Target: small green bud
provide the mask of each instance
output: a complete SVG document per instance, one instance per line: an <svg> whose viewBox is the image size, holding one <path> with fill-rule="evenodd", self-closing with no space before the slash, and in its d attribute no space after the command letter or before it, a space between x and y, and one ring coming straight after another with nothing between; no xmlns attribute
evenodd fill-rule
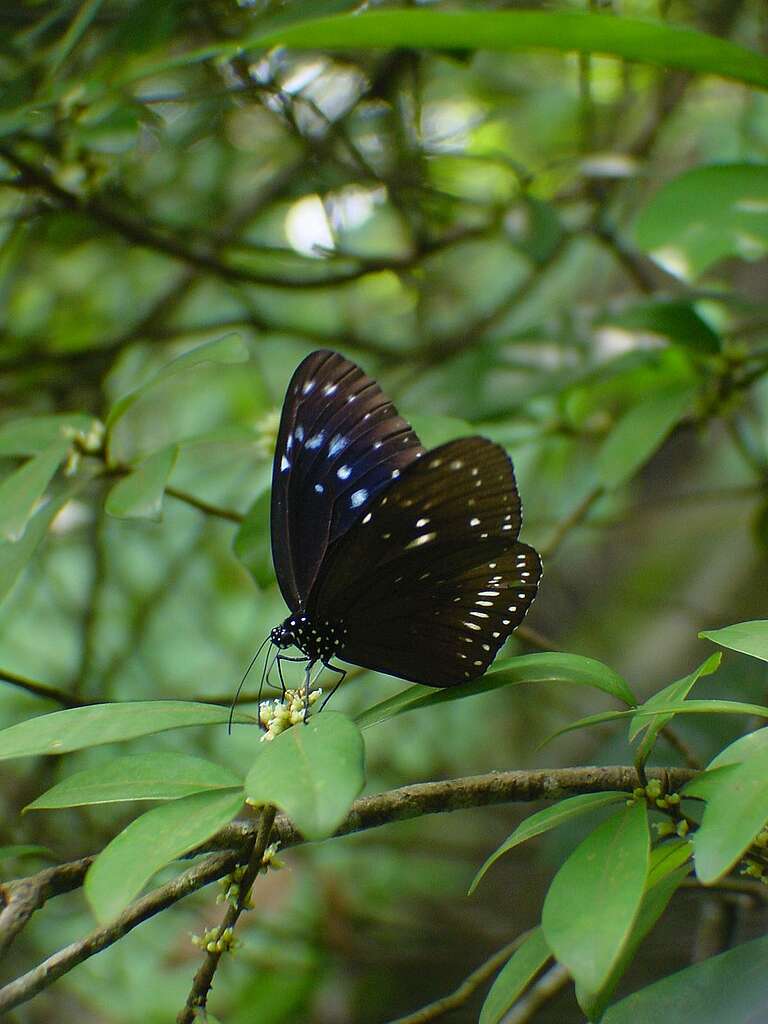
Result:
<svg viewBox="0 0 768 1024"><path fill-rule="evenodd" d="M677 835L681 838L685 838L689 831L689 827L688 822L683 819L677 823L676 831Z"/></svg>

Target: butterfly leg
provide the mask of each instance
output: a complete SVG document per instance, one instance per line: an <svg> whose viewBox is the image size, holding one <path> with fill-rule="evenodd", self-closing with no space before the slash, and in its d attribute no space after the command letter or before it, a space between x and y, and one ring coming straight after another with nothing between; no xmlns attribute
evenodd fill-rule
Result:
<svg viewBox="0 0 768 1024"><path fill-rule="evenodd" d="M305 725L308 723L310 706L309 699L311 688L311 675L315 662L315 661L306 658L307 662L305 672L304 699L304 718L303 720Z"/></svg>
<svg viewBox="0 0 768 1024"><path fill-rule="evenodd" d="M336 683L323 700L319 710L322 711L330 699L342 683L347 673L347 672L327 662L323 662L323 666L333 672L339 675L340 677Z"/></svg>
<svg viewBox="0 0 768 1024"><path fill-rule="evenodd" d="M282 671L282 662L304 663L308 661L308 658L304 657L291 657L278 653L276 659L281 687L281 699L285 699L286 691L286 687Z"/></svg>

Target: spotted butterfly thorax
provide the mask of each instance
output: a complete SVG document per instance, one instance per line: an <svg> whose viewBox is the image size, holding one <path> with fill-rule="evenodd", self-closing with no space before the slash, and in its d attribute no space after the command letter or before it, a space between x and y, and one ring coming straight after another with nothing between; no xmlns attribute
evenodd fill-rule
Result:
<svg viewBox="0 0 768 1024"><path fill-rule="evenodd" d="M499 445L478 436L457 439L428 452L379 387L358 366L333 351L321 350L310 354L296 369L285 396L274 461L271 518L272 549L277 580L291 614L270 633L271 642L280 649L296 646L307 661L307 673L318 662L341 673L330 663L333 658L430 686L446 688L482 676L535 599L542 566L536 550L518 541L522 511L510 459Z"/></svg>

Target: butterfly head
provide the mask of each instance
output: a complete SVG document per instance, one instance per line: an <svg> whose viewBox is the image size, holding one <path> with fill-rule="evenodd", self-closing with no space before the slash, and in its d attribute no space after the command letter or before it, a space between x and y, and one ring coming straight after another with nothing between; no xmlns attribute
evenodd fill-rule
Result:
<svg viewBox="0 0 768 1024"><path fill-rule="evenodd" d="M296 645L297 638L294 623L287 619L282 623L271 630L270 635L270 640L273 645L281 650L283 650Z"/></svg>

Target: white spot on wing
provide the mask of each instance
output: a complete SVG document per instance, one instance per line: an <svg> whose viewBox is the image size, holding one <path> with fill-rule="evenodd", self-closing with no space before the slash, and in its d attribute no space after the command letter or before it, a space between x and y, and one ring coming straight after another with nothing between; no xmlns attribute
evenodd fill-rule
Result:
<svg viewBox="0 0 768 1024"><path fill-rule="evenodd" d="M315 449L319 448L322 444L324 439L324 432L321 431L307 440L306 447L309 449Z"/></svg>
<svg viewBox="0 0 768 1024"><path fill-rule="evenodd" d="M417 528L421 528L429 524L430 519L425 517L417 520L416 525Z"/></svg>
<svg viewBox="0 0 768 1024"><path fill-rule="evenodd" d="M298 424L295 429L294 434L297 441L302 442L304 438L304 430L302 425Z"/></svg>
<svg viewBox="0 0 768 1024"><path fill-rule="evenodd" d="M470 526L474 527L480 525L480 519L475 517L475 518L470 519Z"/></svg>
<svg viewBox="0 0 768 1024"><path fill-rule="evenodd" d="M314 379L309 379L304 385L302 389L302 393L306 395L310 393L314 389L315 385Z"/></svg>
<svg viewBox="0 0 768 1024"><path fill-rule="evenodd" d="M437 532L429 532L414 539L405 545L405 549L411 549L429 542L430 542L437 537Z"/></svg>
<svg viewBox="0 0 768 1024"><path fill-rule="evenodd" d="M340 479L344 480L348 479L351 474L351 467L348 465L342 465L337 471L337 475Z"/></svg>
<svg viewBox="0 0 768 1024"><path fill-rule="evenodd" d="M368 491L365 489L360 489L352 493L350 501L351 507L356 508L360 507L366 500L368 496Z"/></svg>
<svg viewBox="0 0 768 1024"><path fill-rule="evenodd" d="M288 470L291 468L291 464L284 454L281 459L281 463L280 467L283 472Z"/></svg>
<svg viewBox="0 0 768 1024"><path fill-rule="evenodd" d="M347 440L343 435L337 434L331 440L328 453L329 457L333 457L344 449L347 444Z"/></svg>
<svg viewBox="0 0 768 1024"><path fill-rule="evenodd" d="M324 492L324 486L319 483L315 483L314 488L315 492L319 494L323 494Z"/></svg>

